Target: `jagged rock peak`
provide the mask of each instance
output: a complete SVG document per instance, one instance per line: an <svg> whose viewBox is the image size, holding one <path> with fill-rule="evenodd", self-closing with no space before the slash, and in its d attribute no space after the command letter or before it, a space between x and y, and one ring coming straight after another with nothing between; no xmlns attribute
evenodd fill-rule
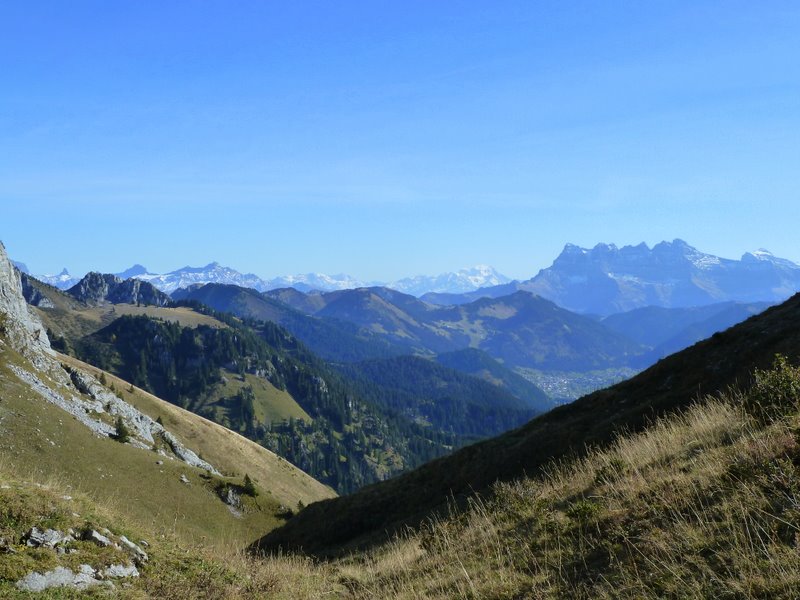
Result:
<svg viewBox="0 0 800 600"><path fill-rule="evenodd" d="M170 298L165 294L157 289L149 282L134 278L123 280L115 275L90 272L74 286L67 291L71 295L81 301L91 305L97 305L107 303L140 303L149 305L164 306L170 304Z"/></svg>

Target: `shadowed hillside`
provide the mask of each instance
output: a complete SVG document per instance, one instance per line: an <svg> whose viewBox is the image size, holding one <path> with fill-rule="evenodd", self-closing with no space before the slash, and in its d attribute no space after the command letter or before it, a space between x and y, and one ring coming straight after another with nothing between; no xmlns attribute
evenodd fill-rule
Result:
<svg viewBox="0 0 800 600"><path fill-rule="evenodd" d="M590 446L607 444L622 431L637 431L660 415L684 408L697 398L737 384L746 385L755 367L767 367L777 352L793 358L800 354L800 294L786 302L664 360L630 380L586 396L570 405L557 408L512 432L466 448L387 482L367 487L353 495L312 505L281 528L265 536L255 547L262 551L277 549L299 549L321 555L336 554L354 546L386 539L386 535L404 524L417 523L445 504L450 496L457 499L484 490L496 480L508 480L535 472L554 459L576 453L581 454Z"/></svg>

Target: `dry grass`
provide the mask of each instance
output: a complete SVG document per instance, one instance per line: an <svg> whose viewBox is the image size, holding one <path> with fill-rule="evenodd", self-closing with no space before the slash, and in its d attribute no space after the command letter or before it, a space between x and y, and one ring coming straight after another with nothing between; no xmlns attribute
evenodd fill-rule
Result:
<svg viewBox="0 0 800 600"><path fill-rule="evenodd" d="M800 458L797 423L781 420L763 429L739 408L736 397L708 400L679 416L661 420L639 435L621 437L611 448L591 453L585 459L555 463L540 477L495 486L493 497L473 501L466 511L435 522L371 554L336 563L354 598L709 598L796 598L800 592Z"/></svg>
<svg viewBox="0 0 800 600"><path fill-rule="evenodd" d="M800 598L800 422L794 397L772 420L756 419L743 408L750 406L748 395L732 393L724 397L705 399L678 415L661 419L639 434L621 436L607 447L590 452L583 458L553 462L539 475L495 485L490 495L473 499L465 510L455 511L376 549L326 563L295 556L252 558L232 548L211 550L201 544L194 546L162 532L139 528L130 534L153 535L152 560L129 593L130 597L208 598L399 598ZM96 511L100 518L135 529L125 518L125 506L111 505Z"/></svg>
<svg viewBox="0 0 800 600"><path fill-rule="evenodd" d="M292 555L256 559L235 551L182 546L172 538L154 531L153 559L132 591L150 597L189 598L644 598L795 598L800 590L800 494L798 421L782 419L762 428L729 398L711 399L671 419L662 419L641 434L620 437L611 447L590 453L585 459L553 463L543 475L495 486L492 497L473 500L466 510L450 514L377 549L327 564ZM97 512L104 518L119 522L124 511L113 505Z"/></svg>

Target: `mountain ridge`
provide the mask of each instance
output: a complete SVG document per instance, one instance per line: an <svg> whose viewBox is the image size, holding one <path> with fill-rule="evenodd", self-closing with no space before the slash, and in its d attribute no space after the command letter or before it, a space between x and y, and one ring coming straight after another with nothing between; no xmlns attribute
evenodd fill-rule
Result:
<svg viewBox="0 0 800 600"><path fill-rule="evenodd" d="M550 266L542 269L530 279L478 290L462 295L446 295L428 294L422 299L436 304L464 304L482 297L495 297L508 294L513 290L524 290L544 297L567 309L584 314L608 315L646 306L658 306L668 308L702 306L727 301L750 302L780 302L800 290L800 266L790 260L776 257L765 249L744 253L739 260L724 258L702 252L679 238L671 242L661 241L651 248L644 243L619 247L614 244L598 243L592 248L584 248L568 242Z"/></svg>

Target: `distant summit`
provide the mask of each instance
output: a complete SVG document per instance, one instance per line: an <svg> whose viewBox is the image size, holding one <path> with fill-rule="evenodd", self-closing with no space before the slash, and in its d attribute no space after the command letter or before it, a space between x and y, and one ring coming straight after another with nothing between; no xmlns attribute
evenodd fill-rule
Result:
<svg viewBox="0 0 800 600"><path fill-rule="evenodd" d="M180 288L187 288L194 285L211 283L232 284L264 291L265 282L254 274L243 274L231 268L223 266L216 262L212 262L204 266L200 267L187 266L165 274L156 274L148 273L146 269L140 265L135 265L126 271L125 275L148 282L166 294L170 294Z"/></svg>
<svg viewBox="0 0 800 600"><path fill-rule="evenodd" d="M744 254L741 260L727 259L701 252L679 238L669 242L661 242L650 248L646 244L618 247L613 244L600 243L590 249L568 243L550 267L542 270L530 280L519 284L519 288L542 296L567 309L585 313L609 314L646 306L677 307L701 306L726 301L752 302L759 301L777 302L785 299L800 289L800 266L788 260L775 257L764 249Z"/></svg>
<svg viewBox="0 0 800 600"><path fill-rule="evenodd" d="M30 274L30 272L26 264L18 261L11 260L12 265L16 268L22 273L26 274Z"/></svg>
<svg viewBox="0 0 800 600"><path fill-rule="evenodd" d="M43 282L62 290L66 290L74 286L80 279L72 276L65 267L59 274L53 275L47 275L37 276L37 279Z"/></svg>
<svg viewBox="0 0 800 600"><path fill-rule="evenodd" d="M137 276L146 274L148 273L147 268L140 264L136 264L125 271L115 274L122 279L126 279Z"/></svg>
<svg viewBox="0 0 800 600"><path fill-rule="evenodd" d="M487 265L476 265L476 266L449 273L444 273L437 276L427 276L421 275L405 278L389 284L386 286L396 290L419 297L429 293L439 293L454 294L470 292L484 287L501 285L512 281L492 267Z"/></svg>

